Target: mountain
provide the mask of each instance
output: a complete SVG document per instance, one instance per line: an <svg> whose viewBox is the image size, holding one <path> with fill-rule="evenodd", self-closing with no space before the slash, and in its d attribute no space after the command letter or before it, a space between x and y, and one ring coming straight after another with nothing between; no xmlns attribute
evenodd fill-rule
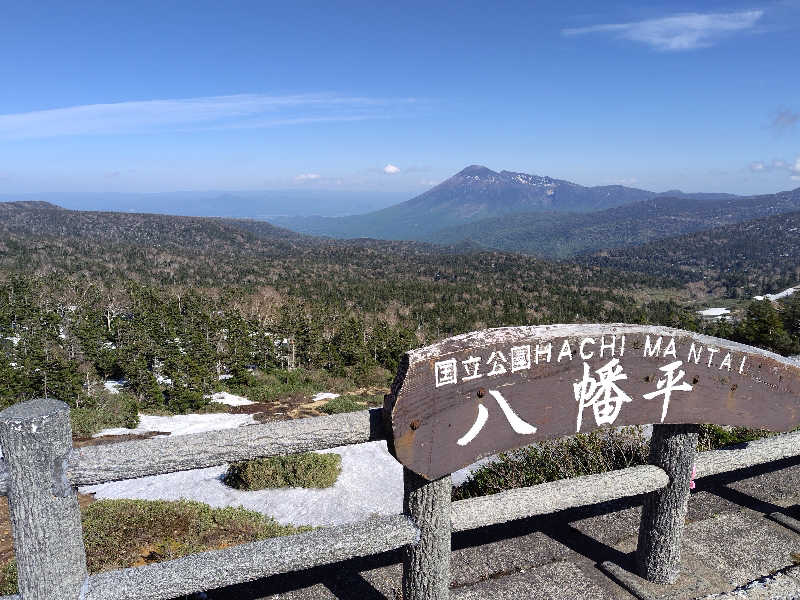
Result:
<svg viewBox="0 0 800 600"><path fill-rule="evenodd" d="M772 293L797 285L800 280L800 210L723 226L714 227L705 231L667 238L634 247L616 248L577 258L583 264L608 268L617 268L670 280L682 284L701 282L705 292L724 296L750 298L757 294ZM795 199L800 198L800 189L794 191Z"/></svg>
<svg viewBox="0 0 800 600"><path fill-rule="evenodd" d="M555 258L563 258L600 249L637 245L657 239L788 212L800 209L800 188L791 191L748 197L727 197L697 201L693 196L680 198L659 196L643 201L592 213L529 212L497 217L435 231L421 239L442 244L455 244L465 240L471 240L485 247Z"/></svg>
<svg viewBox="0 0 800 600"><path fill-rule="evenodd" d="M582 212L596 211L658 197L658 193L619 185L587 187L563 180L509 171L496 172L479 165L471 165L445 181L422 194L405 202L371 213L336 218L320 217L282 217L271 219L273 223L304 233L342 238L367 237L386 239L429 239L434 232L445 227L454 227L488 218L533 211ZM712 194L714 200L720 195Z"/></svg>

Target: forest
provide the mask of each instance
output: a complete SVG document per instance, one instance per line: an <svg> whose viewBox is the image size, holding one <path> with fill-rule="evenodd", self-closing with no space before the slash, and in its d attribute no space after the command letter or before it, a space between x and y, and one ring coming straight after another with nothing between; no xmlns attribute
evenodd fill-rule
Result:
<svg viewBox="0 0 800 600"><path fill-rule="evenodd" d="M308 238L266 225L197 218L66 211L47 205L6 207L13 217L0 218L0 401L3 405L38 396L57 397L77 409L90 410L107 397L106 380L125 380L125 406L117 409L123 419L141 409L170 412L201 410L209 403L204 395L224 387L258 397L264 374L285 374L291 369L323 372L359 383L388 384L403 352L454 334L495 326L580 322L620 322L667 325L717 335L790 354L800 352L800 296L780 304L752 303L739 323L703 322L680 302L674 280L590 264L545 261L518 254L412 243L365 240L338 241Z"/></svg>

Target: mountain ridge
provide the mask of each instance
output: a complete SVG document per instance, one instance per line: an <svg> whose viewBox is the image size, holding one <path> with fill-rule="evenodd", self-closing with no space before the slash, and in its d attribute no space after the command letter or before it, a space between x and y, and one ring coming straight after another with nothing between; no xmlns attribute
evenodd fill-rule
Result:
<svg viewBox="0 0 800 600"><path fill-rule="evenodd" d="M656 192L619 185L589 187L551 177L504 170L497 172L482 165L472 164L441 183L411 199L377 211L344 217L277 217L269 220L274 224L303 233L341 238L372 237L383 239L430 240L429 236L446 227L456 227L484 219L519 213L547 211L585 213L633 203L661 196ZM734 197L726 194L685 194L703 200Z"/></svg>

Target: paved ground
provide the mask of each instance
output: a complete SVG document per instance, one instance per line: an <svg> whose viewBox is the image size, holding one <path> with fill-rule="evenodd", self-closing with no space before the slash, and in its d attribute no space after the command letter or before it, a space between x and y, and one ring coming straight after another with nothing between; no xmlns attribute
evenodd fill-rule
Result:
<svg viewBox="0 0 800 600"><path fill-rule="evenodd" d="M664 587L649 584L629 572L636 541L640 510L636 499L563 512L454 535L451 561L452 579L451 597L455 600L525 598L555 600L580 598L607 599L679 599L730 600L744 598L755 600L800 599L800 563L800 534L768 517L773 512L800 519L800 461L794 460L700 480L691 498L684 546L682 575L676 584ZM210 600L311 600L398 600L401 576L400 555L395 552L218 590L208 593Z"/></svg>

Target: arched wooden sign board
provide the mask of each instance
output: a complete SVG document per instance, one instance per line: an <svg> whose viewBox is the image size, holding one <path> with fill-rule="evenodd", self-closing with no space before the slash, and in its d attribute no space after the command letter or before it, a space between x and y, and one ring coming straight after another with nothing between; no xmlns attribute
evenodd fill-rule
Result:
<svg viewBox="0 0 800 600"><path fill-rule="evenodd" d="M757 427L783 432L800 426L800 366L782 356L745 345L676 329L619 324L496 328L462 335L405 354L384 408L393 435L389 449L403 465L431 481L472 463L482 457L542 440L591 431L600 427L660 423L680 424L703 423Z"/></svg>

